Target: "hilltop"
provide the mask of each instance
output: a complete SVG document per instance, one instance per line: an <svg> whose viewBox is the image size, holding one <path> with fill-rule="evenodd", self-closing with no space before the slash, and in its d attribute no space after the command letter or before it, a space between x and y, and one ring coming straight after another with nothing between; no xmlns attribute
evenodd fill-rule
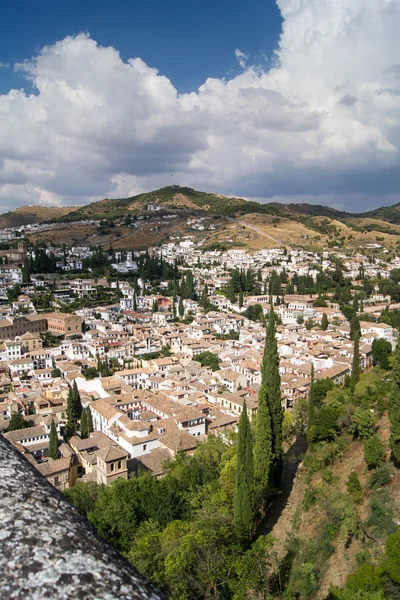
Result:
<svg viewBox="0 0 400 600"><path fill-rule="evenodd" d="M76 210L76 207L72 206L60 207L46 207L38 205L27 205L0 215L0 228L6 228L19 227L24 225L40 223L64 217L66 215Z"/></svg>

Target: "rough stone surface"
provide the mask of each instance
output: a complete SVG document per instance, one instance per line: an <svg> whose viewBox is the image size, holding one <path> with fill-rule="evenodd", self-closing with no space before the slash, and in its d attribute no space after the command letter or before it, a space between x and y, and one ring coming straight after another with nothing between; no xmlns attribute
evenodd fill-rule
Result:
<svg viewBox="0 0 400 600"><path fill-rule="evenodd" d="M0 599L5 600L11 599L40 600L47 598L53 600L115 600L162 600L163 596L159 593L111 547L101 539L89 522L76 511L0 433Z"/></svg>

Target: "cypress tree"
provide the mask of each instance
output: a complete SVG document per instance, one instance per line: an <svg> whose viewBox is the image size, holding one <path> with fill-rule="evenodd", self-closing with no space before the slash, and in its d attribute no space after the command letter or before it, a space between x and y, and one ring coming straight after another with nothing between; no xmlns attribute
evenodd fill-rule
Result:
<svg viewBox="0 0 400 600"><path fill-rule="evenodd" d="M49 457L55 460L56 459L58 458L58 438L56 428L54 421L54 419L52 419L50 430L49 447Z"/></svg>
<svg viewBox="0 0 400 600"><path fill-rule="evenodd" d="M240 291L239 296L239 308L242 308L243 306L243 291Z"/></svg>
<svg viewBox="0 0 400 600"><path fill-rule="evenodd" d="M358 382L360 378L360 365L359 342L359 337L358 332L355 332L354 338L353 349L352 374L351 372L351 385L353 389Z"/></svg>
<svg viewBox="0 0 400 600"><path fill-rule="evenodd" d="M323 330L327 330L328 326L328 319L326 314L324 313L322 317L321 324L321 329Z"/></svg>
<svg viewBox="0 0 400 600"><path fill-rule="evenodd" d="M83 409L81 413L80 424L81 439L82 438L87 438L88 436L88 429L87 414L85 409Z"/></svg>
<svg viewBox="0 0 400 600"><path fill-rule="evenodd" d="M311 380L309 396L308 401L308 409L307 432L307 439L310 444L313 440L314 436L314 432L315 410L315 397L314 374L315 376L314 369L314 365L312 362L311 371Z"/></svg>
<svg viewBox="0 0 400 600"><path fill-rule="evenodd" d="M82 412L82 407L80 395L78 389L76 382L76 380L74 380L73 387L73 413L76 421L79 418Z"/></svg>
<svg viewBox="0 0 400 600"><path fill-rule="evenodd" d="M283 434L282 430L283 416L281 397L279 365L279 358L276 337L276 326L272 298L270 299L270 309L268 321L262 365L262 379L265 387L269 412L271 417L272 433L272 449L274 480L276 484L279 484L282 470L282 448Z"/></svg>
<svg viewBox="0 0 400 600"><path fill-rule="evenodd" d="M244 540L250 538L253 531L255 522L254 515L254 484L253 461L251 431L247 413L246 401L244 401L243 408L239 423L236 462L236 470L233 515L233 525L239 537Z"/></svg>
<svg viewBox="0 0 400 600"><path fill-rule="evenodd" d="M68 392L67 405L66 414L67 412L67 422L66 426L68 431L71 432L75 429L76 424L76 420L74 412L74 403L73 390L71 386Z"/></svg>
<svg viewBox="0 0 400 600"><path fill-rule="evenodd" d="M254 453L254 476L256 487L257 495L260 499L263 504L267 495L270 482L272 455L272 432L271 417L268 404L268 396L265 381L262 381L259 392L258 399L258 406L256 427Z"/></svg>
<svg viewBox="0 0 400 600"><path fill-rule="evenodd" d="M92 417L91 411L89 405L86 409L87 419L87 426L88 438L90 435L94 430L93 422Z"/></svg>
<svg viewBox="0 0 400 600"><path fill-rule="evenodd" d="M182 296L181 295L179 299L178 308L179 316L182 318L184 315L184 308Z"/></svg>
<svg viewBox="0 0 400 600"><path fill-rule="evenodd" d="M388 399L388 411L390 423L390 443L394 459L398 464L400 461L400 344L398 342L394 356L394 360L392 374L392 381L390 393Z"/></svg>

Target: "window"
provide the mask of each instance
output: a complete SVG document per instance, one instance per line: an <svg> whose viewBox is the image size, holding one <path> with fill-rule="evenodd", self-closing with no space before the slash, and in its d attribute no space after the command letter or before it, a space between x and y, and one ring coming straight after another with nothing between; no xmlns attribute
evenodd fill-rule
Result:
<svg viewBox="0 0 400 600"><path fill-rule="evenodd" d="M54 484L55 486L59 485L60 481L59 476L55 476L54 480Z"/></svg>
<svg viewBox="0 0 400 600"><path fill-rule="evenodd" d="M118 461L118 467L117 467L119 471L122 467L122 461Z"/></svg>
<svg viewBox="0 0 400 600"><path fill-rule="evenodd" d="M143 447L143 451L146 451L147 449L147 444L144 444Z"/></svg>
<svg viewBox="0 0 400 600"><path fill-rule="evenodd" d="M114 467L115 467L114 463L111 463L110 466L110 470L113 471L114 471Z"/></svg>

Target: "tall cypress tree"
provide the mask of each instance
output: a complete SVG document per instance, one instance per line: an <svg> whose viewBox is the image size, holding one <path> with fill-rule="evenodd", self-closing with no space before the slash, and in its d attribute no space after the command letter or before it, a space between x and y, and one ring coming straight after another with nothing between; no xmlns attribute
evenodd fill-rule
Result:
<svg viewBox="0 0 400 600"><path fill-rule="evenodd" d="M255 522L254 513L254 484L253 461L251 432L247 412L246 402L244 401L243 408L239 423L236 462L235 491L234 495L233 518L233 525L239 537L244 540L249 538L253 531Z"/></svg>
<svg viewBox="0 0 400 600"><path fill-rule="evenodd" d="M388 399L388 411L390 423L390 443L394 459L400 464L400 344L398 342L394 356L391 390Z"/></svg>
<svg viewBox="0 0 400 600"><path fill-rule="evenodd" d="M326 314L325 313L322 315L321 324L321 329L323 330L327 330L328 326L328 318Z"/></svg>
<svg viewBox="0 0 400 600"><path fill-rule="evenodd" d="M282 471L282 448L283 434L282 430L283 416L281 397L279 365L279 359L276 336L276 324L272 298L270 299L270 307L264 351L262 365L262 379L266 391L268 407L271 419L272 433L272 449L274 482L279 485Z"/></svg>
<svg viewBox="0 0 400 600"><path fill-rule="evenodd" d="M89 405L86 409L87 419L87 426L88 438L90 435L94 430L92 416L91 411Z"/></svg>
<svg viewBox="0 0 400 600"><path fill-rule="evenodd" d="M307 432L307 439L310 444L313 441L314 435L315 409L315 396L314 375L315 377L314 369L314 365L312 362L311 371L311 379L310 390L308 400L308 409Z"/></svg>
<svg viewBox="0 0 400 600"><path fill-rule="evenodd" d="M182 296L181 295L179 299L178 308L179 316L182 318L184 315L184 308Z"/></svg>
<svg viewBox="0 0 400 600"><path fill-rule="evenodd" d="M88 428L87 417L87 413L85 409L83 409L81 413L80 423L80 427L81 437L83 439L88 437Z"/></svg>
<svg viewBox="0 0 400 600"><path fill-rule="evenodd" d="M82 412L82 405L80 396L76 382L76 380L74 380L73 385L73 413L76 420L79 418Z"/></svg>
<svg viewBox="0 0 400 600"><path fill-rule="evenodd" d="M55 460L56 459L58 458L58 438L55 423L54 424L54 419L52 419L50 430L49 445L49 457Z"/></svg>
<svg viewBox="0 0 400 600"><path fill-rule="evenodd" d="M75 429L76 423L75 413L74 408L74 404L73 389L74 388L70 387L68 392L67 405L66 414L67 412L67 421L66 426L68 431L71 432Z"/></svg>
<svg viewBox="0 0 400 600"><path fill-rule="evenodd" d="M270 482L272 455L272 430L271 417L268 402L268 395L265 381L262 381L259 392L258 399L258 406L256 427L254 453L254 474L257 496L264 504L267 495ZM265 377L263 372L263 380Z"/></svg>
<svg viewBox="0 0 400 600"><path fill-rule="evenodd" d="M360 364L359 341L359 335L357 330L354 335L353 352L352 370L351 379L351 385L353 389L358 382L360 378Z"/></svg>

